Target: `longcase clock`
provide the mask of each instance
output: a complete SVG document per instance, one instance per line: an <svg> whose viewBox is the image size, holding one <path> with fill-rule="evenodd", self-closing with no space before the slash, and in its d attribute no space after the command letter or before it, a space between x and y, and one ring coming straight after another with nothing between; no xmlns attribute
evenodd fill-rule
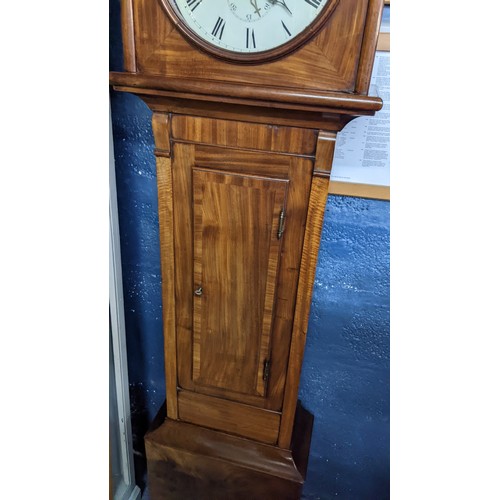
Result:
<svg viewBox="0 0 500 500"><path fill-rule="evenodd" d="M109 75L114 89L139 95L151 109L157 166L166 380L166 403L146 437L149 488L152 499L299 499L305 478L313 417L298 402L298 391L318 249L337 132L356 116L374 114L382 105L380 98L367 96L376 45L383 0L122 0L122 28L125 71Z"/></svg>

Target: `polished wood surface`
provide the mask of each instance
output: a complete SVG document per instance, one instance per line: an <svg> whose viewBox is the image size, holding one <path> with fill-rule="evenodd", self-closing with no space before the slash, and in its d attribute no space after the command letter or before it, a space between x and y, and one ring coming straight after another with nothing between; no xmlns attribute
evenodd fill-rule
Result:
<svg viewBox="0 0 500 500"><path fill-rule="evenodd" d="M223 399L187 391L179 391L178 399L179 411L179 416L181 420L244 437L268 444L277 444L280 421L280 413Z"/></svg>
<svg viewBox="0 0 500 500"><path fill-rule="evenodd" d="M319 245L337 132L356 116L372 115L383 106L380 98L367 96L384 0L341 0L318 25L318 32L290 53L264 63L239 64L214 57L191 42L156 0L122 0L122 13L125 72L109 74L114 89L137 94L152 109L157 167L161 257L167 412L146 439L149 481L152 499L181 498L300 498L309 448L312 419L296 405Z"/></svg>
<svg viewBox="0 0 500 500"><path fill-rule="evenodd" d="M111 82L119 91L125 86L130 92L146 93L163 97L173 97L192 100L226 102L232 104L244 104L250 106L265 105L269 107L299 111L311 111L326 112L353 115L370 115L381 108L382 102L380 98L375 97L341 92L332 90L285 87L280 88L271 84L267 86L262 84L248 85L242 85L232 82L215 82L186 78L172 78L166 79L157 75L111 72L110 77Z"/></svg>
<svg viewBox="0 0 500 500"><path fill-rule="evenodd" d="M263 177L288 179L290 166L292 160L289 155L279 154L270 154L270 152L266 152L251 150L244 150L237 148L233 148L215 147L202 143L195 146L194 161L197 166L220 171L238 173L242 175L248 174L259 177ZM183 143L183 141L176 141L176 143ZM222 156L225 161L220 161Z"/></svg>
<svg viewBox="0 0 500 500"><path fill-rule="evenodd" d="M175 79L166 80L157 76L126 73L111 73L110 78L115 90L135 93L142 98L154 112L196 117L202 117L220 120L283 126L294 128L339 131L356 116L372 115L382 107L382 100L377 97L371 97L355 94L326 91L316 91L256 86L243 86L232 83L217 83Z"/></svg>
<svg viewBox="0 0 500 500"><path fill-rule="evenodd" d="M231 148L207 146L203 137L201 144L173 141L173 180L175 253L178 386L184 389L229 399L273 410L281 410L301 253L301 242L304 235L308 194L313 163L310 157L237 149L238 142ZM277 240L277 226L281 209L285 209L285 230L281 239ZM290 131L267 127L267 134L280 142L282 133L287 137ZM209 257L203 265L199 246L203 230L207 234L202 246ZM265 360L269 362L269 377L266 388L262 378ZM205 230L200 223L200 213L212 218ZM199 298L193 293L199 285L205 290ZM213 179L225 180L215 191ZM210 282L205 286L206 279L200 275L204 268ZM247 145L248 134L242 133L240 140ZM203 192L203 186L211 184L211 190ZM221 123L221 134L227 125ZM205 314L199 307L205 303ZM240 131L244 132L243 124L239 124ZM229 203L233 209L224 209ZM252 238L260 244L251 244ZM215 133L211 127L209 136ZM233 254L228 253L228 244Z"/></svg>
<svg viewBox="0 0 500 500"><path fill-rule="evenodd" d="M154 113L152 119L152 126L155 143L155 153L169 157L170 155L170 143L171 131L170 133L172 117L169 113Z"/></svg>
<svg viewBox="0 0 500 500"><path fill-rule="evenodd" d="M314 150L315 162L306 156L239 149L240 144L253 146L243 123L237 123L229 141L227 123L215 120L191 119L173 116L169 122L164 114L153 118L155 136L159 134L157 145L164 151L172 143L172 193L174 202L172 221L174 240L175 269L170 268L164 282L174 286L175 292L164 298L167 310L175 308L176 328L165 332L167 345L177 345L175 357L169 348L166 359L176 359L170 366L169 379L173 378L172 366L177 365L177 385L185 389L183 401L190 401L191 392L239 402L276 411L280 422L280 446L287 449L290 445L315 265L336 133L319 132ZM288 128L267 127L262 128L251 125L249 131L265 137L260 139L263 146L281 143L291 133ZM183 403L183 413L179 418L208 422L208 413L189 409L189 403ZM284 206L286 194L286 227L282 241L276 239L278 214ZM269 275L268 267L270 260L277 271L278 247L273 252L270 238L282 246L280 272ZM234 433L234 423L218 415L212 427ZM263 378L264 361L270 359L269 389L266 394ZM220 147L206 145L215 137L231 147ZM237 412L245 407L235 405L235 422L244 418ZM252 245L252 230L262 235L255 238L260 244ZM250 304L252 316L244 316L245 306ZM198 297L193 292L201 285L204 293ZM311 144L306 140L303 151L311 152ZM245 277L243 271L248 263L252 271ZM176 392L174 407L180 399ZM185 127L186 122L199 126ZM209 252L204 259L203 248ZM298 283L300 268L302 284ZM212 294L212 303L206 300ZM273 285L267 293L269 282ZM230 252L227 245L234 245Z"/></svg>
<svg viewBox="0 0 500 500"><path fill-rule="evenodd" d="M121 0L121 15L122 37L122 41L124 52L123 58L124 70L133 73L137 72L135 49L134 27L133 10L133 0Z"/></svg>
<svg viewBox="0 0 500 500"><path fill-rule="evenodd" d="M264 64L242 65L218 60L190 43L175 26L158 1L144 0L133 0L132 11L128 16L132 20L135 37L134 55L137 72L143 74L158 75L167 79L177 78L188 79L195 79L205 82L213 81L238 83L244 85L263 85L275 87L294 87L304 89L326 89L350 92L359 92L356 86L356 78L360 61L363 39L376 37L378 29L377 20L367 16L370 4L381 4L382 0L342 0L317 35L305 43L294 52L275 61ZM121 8L130 10L130 5L126 0ZM132 53L132 46L126 53Z"/></svg>
<svg viewBox="0 0 500 500"><path fill-rule="evenodd" d="M193 381L201 385L213 386L246 394L264 395L266 386L264 367L269 358L276 284L281 242L278 233L281 213L284 209L288 181L205 169L193 168L194 267L193 271L195 295L193 317Z"/></svg>
<svg viewBox="0 0 500 500"><path fill-rule="evenodd" d="M145 439L148 462L148 489L153 500L215 499L235 500L234 498L272 500L299 500L306 475L313 417L299 404L297 408L291 450L287 450L187 423L165 419L165 408L161 409Z"/></svg>
<svg viewBox="0 0 500 500"><path fill-rule="evenodd" d="M170 402L168 409L168 417L178 419L177 396L177 357L169 355L176 350L176 328L175 303L172 299L175 292L173 277L175 263L173 258L174 252L173 211L173 198L170 151L170 116L166 114L155 113L152 122L157 156L156 161L157 173L158 207L162 284L162 305L165 357L168 361L165 365L166 386L167 398Z"/></svg>
<svg viewBox="0 0 500 500"><path fill-rule="evenodd" d="M283 414L278 445L285 448L289 448L292 436L294 412L299 390L300 374L305 345L311 300L320 241L329 180L329 173L331 169L335 146L336 134L321 132L318 137L317 154L308 204L306 227L306 232L302 254L293 328L292 342L290 347L286 386L283 407Z"/></svg>
<svg viewBox="0 0 500 500"><path fill-rule="evenodd" d="M154 112L153 123L158 160L160 219L162 227L162 263L164 291L167 393L172 401L169 416L241 435L236 423L240 421L253 422L253 428L266 428L247 416L255 411L272 410L278 425L271 434L250 433L251 438L290 448L316 261L335 143L337 133L261 125ZM281 208L285 208L286 222L282 240L277 239L277 225ZM268 151L283 148L291 137L296 138L295 153ZM269 361L269 380L264 384L264 364ZM193 293L200 285L203 290L201 297ZM207 405L202 411L200 400Z"/></svg>
<svg viewBox="0 0 500 500"><path fill-rule="evenodd" d="M315 151L317 136L317 131L304 129L288 127L278 127L226 120L219 120L182 115L174 115L172 119L172 138L179 141L230 147L235 148L313 156Z"/></svg>
<svg viewBox="0 0 500 500"><path fill-rule="evenodd" d="M169 333L165 337L165 354L169 362L165 364L166 388L169 401L168 416L174 419L178 418L177 401L177 357L169 355L176 350L176 326L175 305L171 299L175 294L174 283L171 278L174 274L174 259L172 258L174 250L173 223L173 201L172 197L171 160L165 157L157 157L157 174L160 238L160 246L162 281L162 306L164 331Z"/></svg>
<svg viewBox="0 0 500 500"><path fill-rule="evenodd" d="M363 94L368 94L375 53L377 46L378 32L381 21L383 6L383 0L374 0L369 3L367 13L366 21L368 26L376 27L376 31L369 30L365 32L361 52L359 66L359 70L357 74L356 87L356 92Z"/></svg>

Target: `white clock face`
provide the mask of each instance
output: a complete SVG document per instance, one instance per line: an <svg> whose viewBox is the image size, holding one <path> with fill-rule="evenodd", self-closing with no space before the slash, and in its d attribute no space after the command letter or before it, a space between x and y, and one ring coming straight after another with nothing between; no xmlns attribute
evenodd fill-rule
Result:
<svg viewBox="0 0 500 500"><path fill-rule="evenodd" d="M264 52L285 45L307 29L317 18L323 10L332 0L173 0L179 15L192 32L212 46L234 53L249 54Z"/></svg>

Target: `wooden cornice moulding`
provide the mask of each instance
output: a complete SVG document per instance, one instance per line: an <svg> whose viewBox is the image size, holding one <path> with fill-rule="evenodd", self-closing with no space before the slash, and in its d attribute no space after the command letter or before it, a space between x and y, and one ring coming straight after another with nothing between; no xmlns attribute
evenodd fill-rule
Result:
<svg viewBox="0 0 500 500"><path fill-rule="evenodd" d="M247 105L255 105L262 106L263 102L267 102L271 104L279 104L279 107L287 108L311 110L333 113L355 115L372 115L381 108L383 103L380 98L361 95L337 92L303 90L231 84L233 83L220 82L209 84L205 81L162 77L132 73L110 72L110 82L116 90L124 90L137 93L154 94L159 96L164 95L172 97L174 93L186 99L195 99L198 95L200 100L238 99L246 101Z"/></svg>

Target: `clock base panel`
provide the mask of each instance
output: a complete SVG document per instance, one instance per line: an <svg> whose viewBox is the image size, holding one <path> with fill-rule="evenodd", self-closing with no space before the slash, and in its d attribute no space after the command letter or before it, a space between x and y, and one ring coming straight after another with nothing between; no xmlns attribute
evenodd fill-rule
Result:
<svg viewBox="0 0 500 500"><path fill-rule="evenodd" d="M313 423L313 415L303 408L299 401L297 406L291 450L284 449L187 423L166 418L165 404L162 407L145 438L148 473L148 489L152 500L181 500L192 499L203 500L216 499L221 500L239 498L266 500L287 499L300 499L302 489L306 474Z"/></svg>

